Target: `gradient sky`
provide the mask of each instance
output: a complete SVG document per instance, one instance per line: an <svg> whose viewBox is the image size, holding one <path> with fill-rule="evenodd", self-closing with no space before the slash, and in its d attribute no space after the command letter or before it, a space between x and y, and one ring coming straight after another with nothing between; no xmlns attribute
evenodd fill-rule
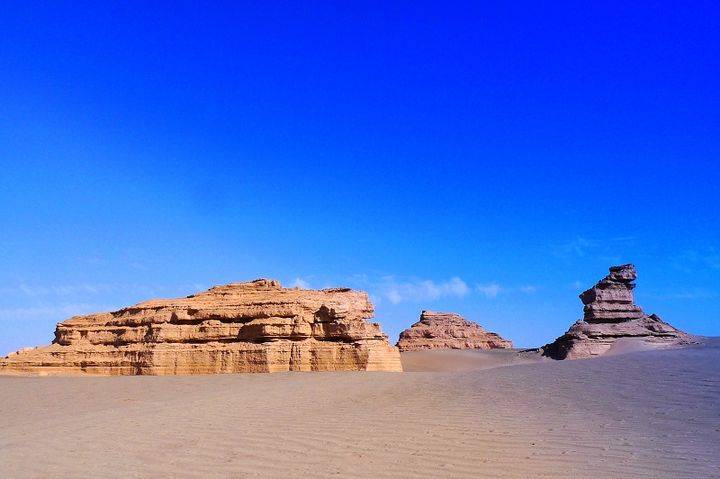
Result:
<svg viewBox="0 0 720 479"><path fill-rule="evenodd" d="M350 286L371 292L380 322L393 339L425 309L457 311L523 346L538 346L563 333L583 313L577 294L601 278L612 264L635 262L639 272L637 303L678 327L697 334L720 335L720 47L719 9L712 3L635 2L545 3L364 2L363 7L330 2L235 2L214 8L198 3L72 2L46 3L3 1L0 23L0 355L23 346L50 342L55 323L72 315L117 308L153 297L182 296L215 284L266 277L309 287Z"/></svg>

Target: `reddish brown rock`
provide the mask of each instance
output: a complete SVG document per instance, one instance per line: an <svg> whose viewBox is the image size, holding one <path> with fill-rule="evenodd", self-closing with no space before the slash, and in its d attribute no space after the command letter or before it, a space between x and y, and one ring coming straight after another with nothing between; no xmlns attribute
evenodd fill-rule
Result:
<svg viewBox="0 0 720 479"><path fill-rule="evenodd" d="M399 352L389 344L378 324L369 322L375 311L366 293L346 289L304 290L296 288L283 288L274 280L259 279L251 282L218 286L201 293L178 299L152 300L113 312L74 317L57 325L54 342L46 347L23 349L0 360L0 373L49 375L62 374L135 375L143 374L158 375L292 371L402 371Z"/></svg>
<svg viewBox="0 0 720 479"><path fill-rule="evenodd" d="M489 349L512 348L512 342L501 338L498 334L486 331L478 324L468 320L457 314L426 311L422 311L420 320L401 333L397 345L400 351L408 351L434 349Z"/></svg>
<svg viewBox="0 0 720 479"><path fill-rule="evenodd" d="M634 304L634 291L637 274L633 264L610 267L610 273L593 287L579 295L584 305L584 319L577 322L562 336L542 348L544 355L557 359L573 359L593 357L604 354L619 340L637 340L652 346L670 346L690 343L694 340L688 335L664 322L656 315L646 315L640 307Z"/></svg>

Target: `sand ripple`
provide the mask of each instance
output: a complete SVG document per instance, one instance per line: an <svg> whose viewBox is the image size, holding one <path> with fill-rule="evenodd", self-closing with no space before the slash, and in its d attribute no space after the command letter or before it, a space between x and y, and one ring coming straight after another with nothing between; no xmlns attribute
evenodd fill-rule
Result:
<svg viewBox="0 0 720 479"><path fill-rule="evenodd" d="M584 361L558 362L551 361L480 370L460 366L460 372L358 373L321 373L184 377L42 378L0 377L0 477L375 477L720 477L720 347L705 347L671 351L652 351Z"/></svg>

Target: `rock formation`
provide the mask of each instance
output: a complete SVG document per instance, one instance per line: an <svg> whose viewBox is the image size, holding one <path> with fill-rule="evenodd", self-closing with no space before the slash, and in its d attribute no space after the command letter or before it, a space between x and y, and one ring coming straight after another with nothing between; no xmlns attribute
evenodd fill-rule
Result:
<svg viewBox="0 0 720 479"><path fill-rule="evenodd" d="M637 274L633 264L610 267L610 273L593 287L579 295L584 305L584 319L578 321L562 336L542 348L544 355L557 359L574 359L598 356L608 351L616 341L624 338L637 340L653 345L674 345L693 342L691 337L664 322L656 314L646 315L640 307L634 304L634 290Z"/></svg>
<svg viewBox="0 0 720 479"><path fill-rule="evenodd" d="M49 375L68 374L124 375L159 375L297 371L402 371L398 349L390 345L377 323L369 323L375 311L366 293L345 289L305 290L295 288L282 288L278 281L259 279L254 281L214 287L205 292L178 299L151 300L113 312L76 316L57 325L54 342L49 346L23 349L0 360L0 373Z"/></svg>
<svg viewBox="0 0 720 479"><path fill-rule="evenodd" d="M512 348L512 342L501 338L498 334L486 331L478 324L467 320L458 314L426 311L422 311L419 321L401 333L397 345L400 351L408 351L434 349L487 349Z"/></svg>

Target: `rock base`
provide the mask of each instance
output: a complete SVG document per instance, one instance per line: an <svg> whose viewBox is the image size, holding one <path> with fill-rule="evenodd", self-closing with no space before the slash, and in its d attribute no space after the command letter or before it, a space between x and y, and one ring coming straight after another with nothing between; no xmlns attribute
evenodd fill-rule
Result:
<svg viewBox="0 0 720 479"><path fill-rule="evenodd" d="M566 333L553 342L541 348L544 355L556 359L579 359L599 356L609 351L617 341L622 339L642 341L654 347L667 347L678 346L695 342L691 336L662 321L657 315L646 315L639 306L634 304L634 291L637 275L634 265L628 264L610 268L610 274L600 281L592 288L582 293L580 297L584 305L584 318L572 325Z"/></svg>
<svg viewBox="0 0 720 479"><path fill-rule="evenodd" d="M409 328L401 332L397 346L402 351L410 351L440 349L497 349L512 348L512 343L495 333L488 332L478 324L468 320L457 314L427 311L423 311L419 321L415 323Z"/></svg>
<svg viewBox="0 0 720 479"><path fill-rule="evenodd" d="M57 325L54 343L45 347L23 349L0 360L0 374L69 375L168 375L300 371L402 371L398 348L391 346L377 324L368 322L373 315L373 308L366 294L347 289L305 290L281 287L278 281L257 280L212 288L206 292L179 299L150 301L114 312L75 317Z"/></svg>

